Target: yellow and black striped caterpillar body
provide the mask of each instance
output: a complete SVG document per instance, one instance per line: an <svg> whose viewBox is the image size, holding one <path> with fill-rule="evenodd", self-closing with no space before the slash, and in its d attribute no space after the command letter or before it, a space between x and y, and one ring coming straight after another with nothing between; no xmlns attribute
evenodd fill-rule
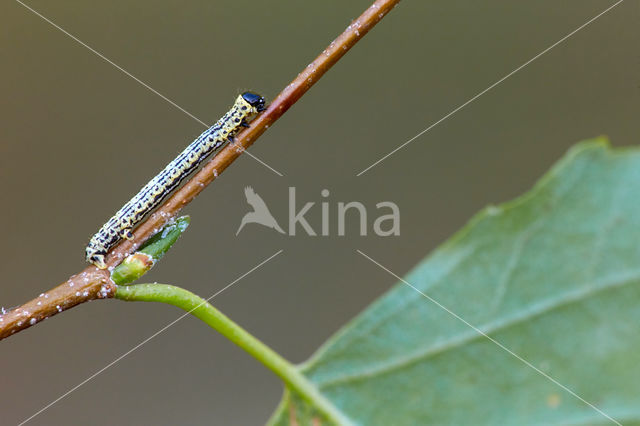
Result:
<svg viewBox="0 0 640 426"><path fill-rule="evenodd" d="M109 220L91 239L86 248L86 260L101 269L106 268L105 259L107 252L123 238L131 238L133 229L146 215L160 204L180 183L184 179L192 173L204 159L234 137L241 127L247 125L247 120L255 114L264 110L265 106L264 98L251 92L245 92L237 98L232 108L215 124L203 133L148 183Z"/></svg>

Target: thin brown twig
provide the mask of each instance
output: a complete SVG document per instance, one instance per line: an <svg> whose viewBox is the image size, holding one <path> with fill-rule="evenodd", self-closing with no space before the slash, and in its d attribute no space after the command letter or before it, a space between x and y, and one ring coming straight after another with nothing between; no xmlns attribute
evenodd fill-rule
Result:
<svg viewBox="0 0 640 426"><path fill-rule="evenodd" d="M177 215L180 210L191 201L249 147L277 120L296 102L352 47L401 0L376 0L362 15L352 22L342 34L338 37L283 90L272 102L266 110L252 121L249 128L237 135L233 144L229 144L223 149L182 187L175 192L161 207L136 229L133 240L124 240L110 252L106 260L109 269L113 268ZM94 266L90 266L81 272L71 277L65 282L23 305L0 316L0 340L67 309L90 300L113 297L116 287L110 278L108 270L99 270Z"/></svg>

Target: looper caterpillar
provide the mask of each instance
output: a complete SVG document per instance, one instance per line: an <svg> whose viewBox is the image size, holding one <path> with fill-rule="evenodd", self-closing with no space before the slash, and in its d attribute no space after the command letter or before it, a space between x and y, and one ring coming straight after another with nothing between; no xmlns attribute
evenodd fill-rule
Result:
<svg viewBox="0 0 640 426"><path fill-rule="evenodd" d="M105 259L106 253L123 238L132 239L132 230L144 217L161 203L180 183L184 179L192 173L202 161L228 141L232 141L236 133L244 126L248 126L247 120L265 109L265 101L263 97L250 92L246 92L238 96L232 108L217 122L203 133L187 147L157 175L152 179L107 222L91 239L86 248L86 260L101 269L106 269Z"/></svg>

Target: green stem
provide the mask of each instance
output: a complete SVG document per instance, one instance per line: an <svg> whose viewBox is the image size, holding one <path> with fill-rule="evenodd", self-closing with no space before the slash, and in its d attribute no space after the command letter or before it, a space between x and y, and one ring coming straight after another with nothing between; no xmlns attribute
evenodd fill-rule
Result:
<svg viewBox="0 0 640 426"><path fill-rule="evenodd" d="M334 405L321 394L318 390L296 367L238 325L202 298L182 288L165 284L139 284L128 286L117 286L115 298L130 301L137 301L158 302L170 304L182 309L198 318L239 346L275 373L294 391L309 403L316 407L327 419L339 425L348 425L352 424Z"/></svg>

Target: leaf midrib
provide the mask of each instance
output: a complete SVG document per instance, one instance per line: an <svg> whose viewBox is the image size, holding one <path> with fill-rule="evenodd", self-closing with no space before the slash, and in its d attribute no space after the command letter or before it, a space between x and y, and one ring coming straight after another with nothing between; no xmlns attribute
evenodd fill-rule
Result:
<svg viewBox="0 0 640 426"><path fill-rule="evenodd" d="M616 277L597 281L595 285L582 287L577 290L565 293L563 297L555 298L537 303L530 308L518 314L481 326L473 325L488 335L507 330L523 322L583 300L592 295L611 289L634 283L640 280L640 269ZM378 364L378 366L365 371L323 381L315 381L316 385L320 390L343 384L371 378L391 372L416 363L424 359L438 355L478 339L485 337L469 327L469 333L461 334L438 345L434 345L406 357L398 358L394 361Z"/></svg>

